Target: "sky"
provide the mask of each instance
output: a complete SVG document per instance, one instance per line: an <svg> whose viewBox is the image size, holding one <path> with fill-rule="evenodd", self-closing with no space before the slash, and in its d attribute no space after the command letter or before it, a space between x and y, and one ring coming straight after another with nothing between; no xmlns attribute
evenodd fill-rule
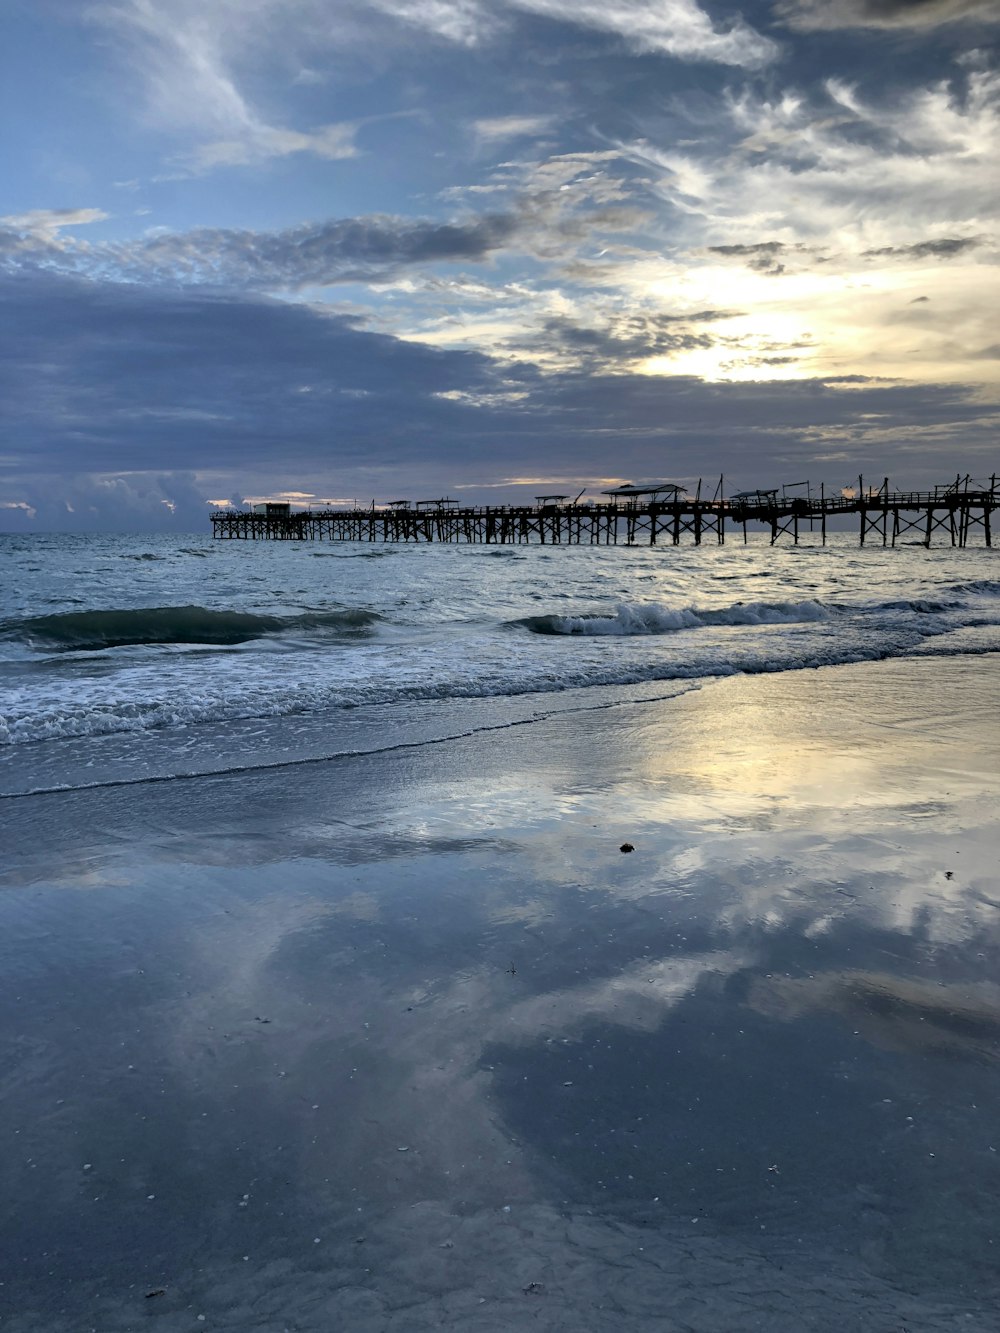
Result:
<svg viewBox="0 0 1000 1333"><path fill-rule="evenodd" d="M285 496L306 504L452 496L468 503L531 503L537 493L590 494L626 481L725 482L726 492L809 480L839 487L864 476L906 489L1000 471L1000 2L996 0L392 0L0 0L0 530L205 530L214 505Z"/></svg>

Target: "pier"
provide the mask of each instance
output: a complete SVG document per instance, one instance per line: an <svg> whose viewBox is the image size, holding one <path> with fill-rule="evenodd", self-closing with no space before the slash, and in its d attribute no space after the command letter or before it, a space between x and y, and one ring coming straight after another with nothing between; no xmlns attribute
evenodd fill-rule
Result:
<svg viewBox="0 0 1000 1333"><path fill-rule="evenodd" d="M864 483L830 494L805 482L723 496L722 478L710 498L702 498L702 482L690 491L669 483L625 485L603 493L605 499L580 503L580 497L538 496L534 505L464 506L450 497L414 502L398 500L372 506L293 511L287 502L269 502L255 506L253 512L225 510L212 514L213 538L224 540L343 541L347 542L581 545L599 546L725 543L727 527L748 542L748 523L764 525L773 546L783 539L797 545L802 534L817 535L825 546L829 520L855 516L860 545L895 546L901 541L925 545L992 546L992 516L1000 506L1000 488L995 474L986 482L974 484L968 475L928 492L891 490L887 477L877 489Z"/></svg>

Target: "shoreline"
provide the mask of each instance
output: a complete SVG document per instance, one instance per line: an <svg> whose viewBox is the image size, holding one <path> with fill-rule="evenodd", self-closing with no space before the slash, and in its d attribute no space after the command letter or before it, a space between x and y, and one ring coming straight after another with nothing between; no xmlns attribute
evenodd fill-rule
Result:
<svg viewBox="0 0 1000 1333"><path fill-rule="evenodd" d="M1000 662L1000 650L976 652L915 651L905 655L759 671L648 680L634 683L589 685L502 695L472 695L436 699L420 698L331 709L303 715L241 719L139 731L21 743L0 748L0 800L164 782L265 772L442 744L556 718L645 705L665 704L692 691L711 689L726 682L829 672L925 660L979 662L986 671L993 660ZM218 755L223 746L231 752L253 750L257 758L246 763L220 762ZM386 745L372 740L389 719L397 739ZM94 779L92 770L99 762L107 775ZM456 729L455 715L463 719Z"/></svg>
<svg viewBox="0 0 1000 1333"><path fill-rule="evenodd" d="M149 1316L171 1333L205 1313L207 1327L248 1330L576 1328L870 1329L873 1315L930 1329L987 1328L1000 1291L996 1275L1000 1018L996 806L1000 737L993 658L915 658L725 679L667 701L554 716L511 729L288 768L19 798L0 906L5 1085L0 1132L8 1146L0 1224L10 1261L3 1327L21 1333L129 1330Z"/></svg>

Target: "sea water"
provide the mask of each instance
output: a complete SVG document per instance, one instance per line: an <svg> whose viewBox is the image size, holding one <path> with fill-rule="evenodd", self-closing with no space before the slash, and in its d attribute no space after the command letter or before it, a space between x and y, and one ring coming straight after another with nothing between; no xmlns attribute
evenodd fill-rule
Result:
<svg viewBox="0 0 1000 1333"><path fill-rule="evenodd" d="M0 792L15 792L251 767L410 743L530 720L550 711L679 693L718 676L791 670L919 654L987 653L1000 650L1000 552L982 547L858 546L856 534L835 534L827 544L769 545L764 533L720 546L555 547L215 541L205 534L0 536Z"/></svg>
<svg viewBox="0 0 1000 1333"><path fill-rule="evenodd" d="M1000 573L993 550L859 547L846 533L827 545L565 549L213 542L205 536L4 539L1 782L4 862L0 879L0 1253L0 1322L11 1333L126 1333L152 1318L158 1329L354 1330L647 1329L986 1330L996 1328L1000 947L997 936L996 803Z"/></svg>

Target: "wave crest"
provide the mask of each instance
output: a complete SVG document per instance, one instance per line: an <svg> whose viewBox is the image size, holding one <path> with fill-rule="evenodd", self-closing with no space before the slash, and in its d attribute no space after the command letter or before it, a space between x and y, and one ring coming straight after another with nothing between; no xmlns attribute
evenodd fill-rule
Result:
<svg viewBox="0 0 1000 1333"><path fill-rule="evenodd" d="M269 635L300 631L322 631L343 634L362 633L382 618L377 613L360 608L282 616L223 610L213 610L195 605L187 606L97 610L63 613L0 623L0 633L46 651L92 651L126 646L198 644L232 646Z"/></svg>

